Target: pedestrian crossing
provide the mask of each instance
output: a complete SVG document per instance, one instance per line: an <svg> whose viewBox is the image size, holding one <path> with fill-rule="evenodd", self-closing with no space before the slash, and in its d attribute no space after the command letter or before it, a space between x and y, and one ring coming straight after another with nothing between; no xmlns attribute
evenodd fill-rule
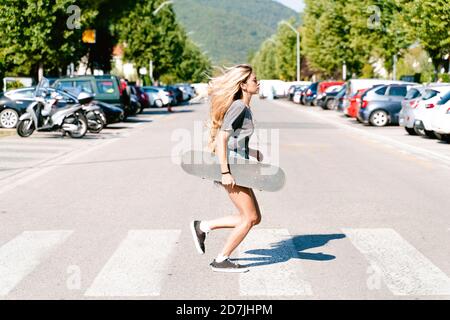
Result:
<svg viewBox="0 0 450 320"><path fill-rule="evenodd" d="M173 251L180 234L180 230L131 230L111 258L106 264L85 294L85 296L109 297L122 296L130 297L153 296L158 296L161 290L162 280L167 264L168 266L170 253Z"/></svg>
<svg viewBox="0 0 450 320"><path fill-rule="evenodd" d="M235 283L236 289L241 297L256 297L269 298L280 297L315 298L315 288L327 287L327 283L311 276L305 266L304 258L315 253L303 251L309 248L317 248L332 245L320 238L313 246L300 243L296 240L309 238L300 236L293 237L287 229L269 229L255 228L248 235L234 256L237 262L250 268L250 272L239 274L222 274L227 281ZM190 230L158 230L144 229L142 230L129 230L104 264L83 291L80 297L101 299L115 297L137 298L142 297L159 297L164 289L168 269L176 260L178 250L192 250L193 260L185 263L194 263L198 257L191 242L185 243L180 242L183 233ZM370 229L346 228L341 231L345 234L335 235L332 240L345 242L346 250L334 259L350 259L348 265L349 270L345 274L348 282L361 283L361 279L352 278L352 264L369 265L379 272L383 282L393 296L408 297L450 296L450 279L446 273L393 229L385 228ZM0 299L5 298L39 267L52 257L53 262L62 252L57 250L77 231L71 230L40 230L38 231L25 231L0 245ZM188 275L204 282L207 268L199 262L198 272ZM355 257L350 254L351 249L356 249L359 255ZM334 276L343 276L342 271ZM317 262L315 268L321 268Z"/></svg>

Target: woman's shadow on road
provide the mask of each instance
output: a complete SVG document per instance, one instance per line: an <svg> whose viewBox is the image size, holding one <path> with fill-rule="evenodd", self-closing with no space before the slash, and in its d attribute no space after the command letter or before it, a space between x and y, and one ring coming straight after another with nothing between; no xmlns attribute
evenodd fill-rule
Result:
<svg viewBox="0 0 450 320"><path fill-rule="evenodd" d="M322 235L300 235L272 244L270 249L261 249L249 250L244 253L251 255L255 255L255 257L251 257L231 259L250 263L243 265L246 267L254 267L286 262L292 259L297 259L321 261L325 261L332 260L336 258L334 255L327 254L322 252L316 253L303 252L303 251L314 248L322 247L332 240L345 238L345 234L326 234Z"/></svg>

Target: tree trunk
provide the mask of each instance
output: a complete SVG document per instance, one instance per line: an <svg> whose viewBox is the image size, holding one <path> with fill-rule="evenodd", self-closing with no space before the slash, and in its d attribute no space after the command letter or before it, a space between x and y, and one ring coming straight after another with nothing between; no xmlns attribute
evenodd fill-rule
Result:
<svg viewBox="0 0 450 320"><path fill-rule="evenodd" d="M44 75L44 66L42 61L39 62L38 71L38 81L41 81Z"/></svg>

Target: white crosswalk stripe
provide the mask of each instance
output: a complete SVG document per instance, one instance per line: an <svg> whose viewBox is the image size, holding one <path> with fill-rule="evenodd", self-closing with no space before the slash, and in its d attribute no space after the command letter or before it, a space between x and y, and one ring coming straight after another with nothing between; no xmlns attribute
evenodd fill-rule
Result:
<svg viewBox="0 0 450 320"><path fill-rule="evenodd" d="M34 270L51 252L55 248L66 240L72 232L67 230L57 230L55 231L26 231L12 240L5 244L0 249L0 296L5 296L19 284L21 280Z"/></svg>
<svg viewBox="0 0 450 320"><path fill-rule="evenodd" d="M349 238L353 244L381 274L387 286L394 295L450 295L450 280L447 275L443 272L421 253L411 245L396 232L391 229L342 229Z"/></svg>
<svg viewBox="0 0 450 320"><path fill-rule="evenodd" d="M163 280L166 273L166 268L169 262L169 256L174 251L176 243L181 232L178 230L131 230L96 278L90 288L85 292L85 296L110 297L128 297L159 296Z"/></svg>
<svg viewBox="0 0 450 320"><path fill-rule="evenodd" d="M84 297L151 297L160 295L180 236L182 230L130 230L100 271L97 269L95 279L84 293ZM250 267L250 272L238 275L239 295L245 297L274 297L313 296L314 285L322 288L327 285L308 278L302 267L303 261L287 229L253 229L240 247L237 262ZM392 229L354 229L348 228L342 230L361 255L355 259L366 260L378 272L388 288L394 295L405 296L440 295L450 295L450 280L448 276L396 232ZM69 230L53 230L51 231L26 231L0 246L0 297L5 297L25 278L51 255L73 232ZM348 272L349 282L359 282ZM349 267L356 262L351 260ZM346 258L341 255L340 259Z"/></svg>
<svg viewBox="0 0 450 320"><path fill-rule="evenodd" d="M239 284L241 296L292 296L313 295L310 283L306 281L301 266L301 261L288 231L284 229L255 229L250 232L242 245L239 264L252 266L250 272L246 273L240 275Z"/></svg>

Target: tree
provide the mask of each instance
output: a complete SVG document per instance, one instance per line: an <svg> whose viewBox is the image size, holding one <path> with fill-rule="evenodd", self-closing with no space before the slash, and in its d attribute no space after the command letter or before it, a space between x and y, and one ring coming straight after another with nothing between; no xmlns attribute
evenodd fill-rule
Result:
<svg viewBox="0 0 450 320"><path fill-rule="evenodd" d="M448 66L448 60L445 65L443 57L450 52L450 3L446 0L411 0L405 6L403 21L407 26L410 39L417 39L421 45L428 53L432 60L436 73L441 65Z"/></svg>
<svg viewBox="0 0 450 320"><path fill-rule="evenodd" d="M208 80L208 75L210 75L212 71L211 68L211 63L210 59L200 52L200 50L195 46L193 42L188 39L185 42L185 44L180 64L177 66L176 70L177 80L185 82L192 82L196 83L200 82L204 82Z"/></svg>
<svg viewBox="0 0 450 320"><path fill-rule="evenodd" d="M278 76L281 80L288 81L296 80L297 71L297 52L296 54L297 39L296 35L290 27L284 24L280 24L278 28L276 39L277 44L275 51L276 57L276 69L278 72ZM295 24L295 19L291 19L288 21L291 25Z"/></svg>
<svg viewBox="0 0 450 320"><path fill-rule="evenodd" d="M29 0L3 0L0 4L0 22L3 34L0 38L0 59L8 73L36 76L39 70L42 75L44 67L51 73L58 74L72 61L77 61L85 52L81 42L82 29L68 28L67 23L70 13L67 13L67 8L71 5L75 4L75 0L43 0L39 1ZM81 26L96 17L96 12L86 9L80 17Z"/></svg>
<svg viewBox="0 0 450 320"><path fill-rule="evenodd" d="M166 4L155 16L154 12L165 1L161 0L137 0L134 8L115 25L114 29L120 42L124 44L124 59L132 62L139 68L148 66L151 59L154 63L153 75L156 80L163 76L167 80L174 81L178 79L185 81L189 80L190 75L196 79L202 79L201 74L209 69L209 63L192 42L188 42L184 29L177 22L171 4Z"/></svg>

